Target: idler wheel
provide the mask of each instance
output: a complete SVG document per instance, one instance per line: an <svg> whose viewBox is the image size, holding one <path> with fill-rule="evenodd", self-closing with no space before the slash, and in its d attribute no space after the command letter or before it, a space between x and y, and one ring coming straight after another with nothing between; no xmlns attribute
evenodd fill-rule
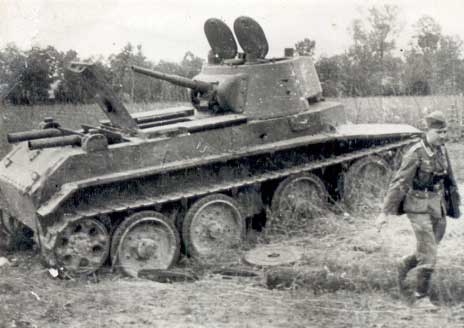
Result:
<svg viewBox="0 0 464 328"><path fill-rule="evenodd" d="M134 277L138 276L139 271L145 270L168 269L177 262L180 252L180 238L178 233L174 226L162 214L152 211L143 211L130 216L123 221L114 232L111 248L111 256L114 267L118 268L127 275Z"/></svg>
<svg viewBox="0 0 464 328"><path fill-rule="evenodd" d="M355 210L369 211L370 215L380 211L381 204L389 185L390 180L392 175L392 171L388 163L381 157L374 155L359 159L351 165L344 175L343 184L343 199L347 208L351 210Z"/></svg>
<svg viewBox="0 0 464 328"><path fill-rule="evenodd" d="M287 232L294 230L297 231L308 227L308 220L318 217L326 210L328 195L326 188L320 178L313 174L309 173L306 173L288 177L279 184L274 193L271 204L272 216L270 224L270 229L277 232L281 230Z"/></svg>
<svg viewBox="0 0 464 328"><path fill-rule="evenodd" d="M187 253L193 258L201 263L218 263L226 261L233 261L238 259L238 255L239 248L244 238L245 230L244 218L239 204L231 197L221 194L214 194L204 197L195 202L187 212L182 227L183 239Z"/></svg>
<svg viewBox="0 0 464 328"><path fill-rule="evenodd" d="M100 268L107 258L109 252L110 242L108 231L104 224L97 220L92 218L82 218L70 224L58 235L57 242L54 249L54 253L59 266L64 268L68 272L72 274L89 274L94 272Z"/></svg>

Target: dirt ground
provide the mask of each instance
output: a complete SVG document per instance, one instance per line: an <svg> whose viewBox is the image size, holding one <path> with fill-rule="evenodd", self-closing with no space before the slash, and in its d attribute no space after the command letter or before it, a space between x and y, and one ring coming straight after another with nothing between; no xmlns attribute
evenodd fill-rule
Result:
<svg viewBox="0 0 464 328"><path fill-rule="evenodd" d="M419 312L408 306L397 294L395 262L398 258L411 252L414 247L411 229L405 217L392 217L381 233L376 231L371 212L352 215L338 211L313 222L309 233L272 240L275 244L299 247L303 252L302 260L286 268L311 278L285 287L272 289L266 288L269 269L249 268L259 274L255 277L233 277L216 274L211 270L202 271L199 280L194 282L160 283L149 280L126 278L106 268L94 276L80 279L65 279L53 278L33 250L3 254L11 263L0 267L0 328L13 327L415 327L464 327L464 251L464 221L448 219L447 233L439 249L438 270L434 277L435 303L439 304L439 310L434 313ZM452 144L449 148L459 182L464 183L464 145Z"/></svg>

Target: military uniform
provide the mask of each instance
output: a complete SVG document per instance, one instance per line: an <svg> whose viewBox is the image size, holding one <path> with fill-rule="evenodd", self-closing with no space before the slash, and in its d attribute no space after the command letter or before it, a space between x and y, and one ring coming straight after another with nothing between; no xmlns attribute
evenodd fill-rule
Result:
<svg viewBox="0 0 464 328"><path fill-rule="evenodd" d="M398 215L406 213L414 230L417 242L416 252L402 260L399 267L399 282L401 288L408 271L415 267L418 273L416 291L416 297L420 298L428 294L429 282L435 265L437 253L437 247L444 235L446 228L446 216L459 218L459 196L456 183L445 146L431 147L424 138L412 146L403 157L401 165L391 183L384 202L383 211L386 214Z"/></svg>

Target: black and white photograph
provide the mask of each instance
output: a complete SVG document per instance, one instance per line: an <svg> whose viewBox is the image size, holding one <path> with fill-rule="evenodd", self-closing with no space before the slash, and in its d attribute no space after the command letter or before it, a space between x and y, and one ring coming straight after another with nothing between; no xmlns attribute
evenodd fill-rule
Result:
<svg viewBox="0 0 464 328"><path fill-rule="evenodd" d="M0 328L112 328L116 327L233 328L331 328L464 327L464 223L461 203L464 181L464 2L456 0L215 0L103 0L0 0Z"/></svg>

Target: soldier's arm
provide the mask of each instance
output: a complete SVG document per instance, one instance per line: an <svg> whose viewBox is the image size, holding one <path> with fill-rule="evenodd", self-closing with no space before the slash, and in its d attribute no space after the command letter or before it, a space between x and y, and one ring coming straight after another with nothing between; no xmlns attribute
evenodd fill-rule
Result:
<svg viewBox="0 0 464 328"><path fill-rule="evenodd" d="M412 147L404 156L400 167L391 182L384 201L383 209L383 213L396 215L398 214L400 205L406 194L412 186L412 183L416 173L419 163L419 156L417 152L417 147Z"/></svg>
<svg viewBox="0 0 464 328"><path fill-rule="evenodd" d="M451 217L456 218L460 217L460 205L461 201L459 192L457 184L451 164L447 150L444 146L443 148L445 156L448 166L448 174L445 179L444 184L445 182L445 199L446 203L447 215Z"/></svg>
<svg viewBox="0 0 464 328"><path fill-rule="evenodd" d="M444 146L443 148L444 152L447 163L448 169L448 174L446 180L448 181L446 181L453 190L453 191L457 191L458 189L457 183L455 178L451 163L451 161L450 161L447 149Z"/></svg>

